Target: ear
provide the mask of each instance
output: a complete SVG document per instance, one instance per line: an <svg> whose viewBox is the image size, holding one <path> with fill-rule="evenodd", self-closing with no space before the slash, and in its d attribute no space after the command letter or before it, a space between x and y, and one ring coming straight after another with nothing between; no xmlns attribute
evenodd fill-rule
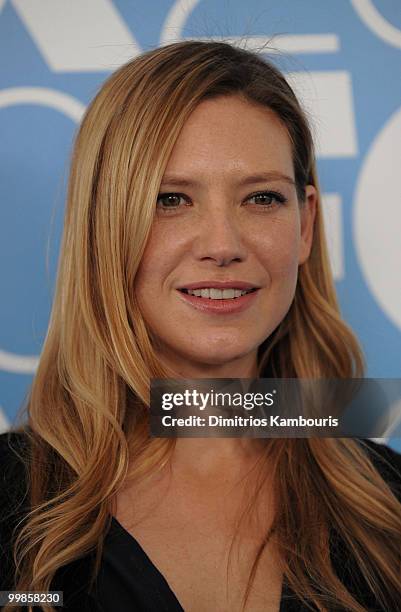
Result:
<svg viewBox="0 0 401 612"><path fill-rule="evenodd" d="M312 185L307 185L305 189L306 194L305 201L300 205L301 225L301 236L299 248L299 253L298 264L301 265L308 259L312 246L314 230L314 222L316 213L317 201L317 189Z"/></svg>

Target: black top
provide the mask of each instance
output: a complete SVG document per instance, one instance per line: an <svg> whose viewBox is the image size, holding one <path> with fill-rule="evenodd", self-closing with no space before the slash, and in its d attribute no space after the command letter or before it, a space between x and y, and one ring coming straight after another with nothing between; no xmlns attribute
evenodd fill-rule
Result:
<svg viewBox="0 0 401 612"><path fill-rule="evenodd" d="M64 609L69 612L184 612L182 607L166 580L133 536L126 531L113 516L109 528L106 533L100 570L94 586L89 588L89 579L94 553L89 554L57 570L50 589L64 592ZM25 474L24 467L14 451L23 448L25 434L0 434L0 590L15 590L11 536L13 528L26 511L28 502L24 490ZM378 605L363 579L351 554L339 537L331 539L333 565L336 572L346 587L368 611L389 612ZM401 456L390 448L368 441L368 452L372 460L399 499L401 499ZM280 612L302 612L307 610L284 582L281 599ZM401 604L395 608L401 610Z"/></svg>

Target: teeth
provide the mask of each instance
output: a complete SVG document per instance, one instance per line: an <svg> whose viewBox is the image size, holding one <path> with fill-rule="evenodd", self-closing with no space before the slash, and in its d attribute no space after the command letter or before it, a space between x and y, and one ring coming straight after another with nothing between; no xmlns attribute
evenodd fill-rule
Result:
<svg viewBox="0 0 401 612"><path fill-rule="evenodd" d="M250 292L250 290L241 290L232 288L230 289L223 289L223 290L215 288L205 288L201 289L193 289L195 290L187 289L188 294L193 295L199 297L212 299L216 300L221 299L234 299L246 294Z"/></svg>
<svg viewBox="0 0 401 612"><path fill-rule="evenodd" d="M211 288L210 291L210 298L213 299L223 299L223 291L218 289Z"/></svg>

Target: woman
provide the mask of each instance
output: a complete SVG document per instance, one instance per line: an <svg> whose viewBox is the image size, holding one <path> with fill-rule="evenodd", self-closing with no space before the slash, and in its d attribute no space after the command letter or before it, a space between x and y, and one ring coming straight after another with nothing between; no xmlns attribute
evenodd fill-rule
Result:
<svg viewBox="0 0 401 612"><path fill-rule="evenodd" d="M10 551L13 545L19 565L15 590L63 590L67 609L119 610L251 611L400 609L401 459L394 451L360 439L151 439L148 424L150 378L249 378L253 377L348 378L363 376L363 358L354 335L341 319L329 268L310 128L294 94L279 71L256 54L223 43L188 41L153 50L124 65L107 80L87 110L75 142L56 295L48 333L28 402L28 426L2 439L3 465L8 464L9 491L3 490L3 541L9 558L7 573L13 575ZM1 589L15 587L3 578Z"/></svg>

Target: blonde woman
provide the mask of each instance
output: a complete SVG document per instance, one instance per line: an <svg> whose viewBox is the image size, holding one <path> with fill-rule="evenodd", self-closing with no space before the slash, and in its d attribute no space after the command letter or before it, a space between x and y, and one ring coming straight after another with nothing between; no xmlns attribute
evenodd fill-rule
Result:
<svg viewBox="0 0 401 612"><path fill-rule="evenodd" d="M392 450L358 439L162 439L149 436L149 387L151 378L250 378L255 377L350 378L363 376L363 357L354 335L340 317L328 261L311 133L296 97L280 72L259 55L218 42L185 41L153 50L129 62L108 78L87 110L75 142L56 292L48 333L28 401L26 425L1 438L1 545L4 553L0 589L43 592L63 590L66 610L223 612L312 610L393 611L401 609L401 457Z"/></svg>

